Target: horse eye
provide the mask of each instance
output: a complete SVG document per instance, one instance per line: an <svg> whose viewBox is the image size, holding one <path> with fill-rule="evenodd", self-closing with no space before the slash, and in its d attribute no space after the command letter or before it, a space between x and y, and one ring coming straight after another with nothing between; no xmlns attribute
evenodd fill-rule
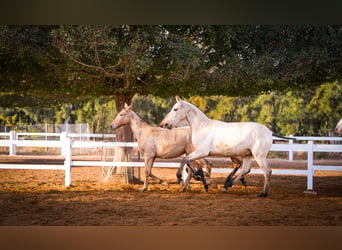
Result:
<svg viewBox="0 0 342 250"><path fill-rule="evenodd" d="M179 109L175 108L174 111L177 111Z"/></svg>

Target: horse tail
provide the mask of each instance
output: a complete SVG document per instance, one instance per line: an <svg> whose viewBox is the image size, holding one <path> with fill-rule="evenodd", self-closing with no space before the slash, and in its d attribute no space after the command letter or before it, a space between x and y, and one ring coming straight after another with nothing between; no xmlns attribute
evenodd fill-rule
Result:
<svg viewBox="0 0 342 250"><path fill-rule="evenodd" d="M296 140L296 138L294 137L289 137L283 136L273 133L272 132L272 136L285 139L292 140Z"/></svg>

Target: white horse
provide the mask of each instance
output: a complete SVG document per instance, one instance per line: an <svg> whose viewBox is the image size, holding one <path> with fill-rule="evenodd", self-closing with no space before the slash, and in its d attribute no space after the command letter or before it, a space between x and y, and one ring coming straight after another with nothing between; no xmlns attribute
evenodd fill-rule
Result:
<svg viewBox="0 0 342 250"><path fill-rule="evenodd" d="M119 127L126 125L129 125L134 135L137 140L139 152L143 155L145 163L145 178L144 185L141 191L146 191L148 187L148 178L151 177L167 187L169 184L151 173L152 167L156 158L168 159L178 157L184 154L189 154L192 152L191 139L190 140L191 132L189 126L171 130L163 128L150 126L139 116L132 110L132 107L125 104L124 108L121 110L111 124L111 128L115 130ZM211 166L209 162L203 159L198 162L194 162L203 176L204 174L202 168L203 165L206 169L207 177L207 184L205 179L201 179L207 192L209 184L215 188L215 184L211 184L210 174L211 170ZM182 189L187 189L192 175L191 170L186 179Z"/></svg>
<svg viewBox="0 0 342 250"><path fill-rule="evenodd" d="M242 161L241 157L231 157L231 161L233 162L233 169L226 179L226 182L231 180L234 176L235 174L241 166L242 165ZM181 120L174 125L173 128L185 127L189 127L189 125L188 121L184 119L185 120ZM164 121L168 120L168 116L171 114L169 112L164 118L160 126L162 127L166 127L162 124L164 124ZM243 176L242 178L240 178L241 183L246 187L247 187L247 184ZM186 178L188 173L187 171L183 171L183 176L186 180L190 180ZM181 189L180 191L183 191L187 189L187 185L184 185ZM183 181L177 180L182 184L183 184ZM190 129L189 132L190 133L191 133ZM187 182L186 182L187 184L189 183Z"/></svg>
<svg viewBox="0 0 342 250"><path fill-rule="evenodd" d="M340 135L342 135L342 119L340 119L340 120L337 124L335 130L336 133Z"/></svg>
<svg viewBox="0 0 342 250"><path fill-rule="evenodd" d="M270 184L271 169L266 159L266 157L271 147L273 139L272 136L277 136L265 126L258 123L251 122L229 123L210 119L194 105L182 100L176 95L177 102L173 107L167 116L167 119L162 120L161 126L171 128L179 122L186 120L190 126L192 134L191 137L194 150L191 154L187 155L181 163L177 175L178 179L181 178L181 174L185 164L189 164L193 161L204 157L211 156L242 157L242 165L241 170L237 177L232 179L226 179L223 189L224 191L246 175L250 170L253 157L258 165L263 169L264 175L264 185L262 193L258 196L265 197L268 195L268 191ZM195 174L199 173L190 164L191 169Z"/></svg>

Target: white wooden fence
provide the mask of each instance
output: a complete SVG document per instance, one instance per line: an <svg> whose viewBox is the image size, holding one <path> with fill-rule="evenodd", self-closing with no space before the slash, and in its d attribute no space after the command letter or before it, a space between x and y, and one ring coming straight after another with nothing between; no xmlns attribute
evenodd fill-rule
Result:
<svg viewBox="0 0 342 250"><path fill-rule="evenodd" d="M27 147L60 147L65 160L63 165L22 164L0 164L0 169L34 169L57 170L65 170L65 186L70 186L72 181L71 176L71 168L75 166L114 166L141 167L145 166L143 162L119 162L97 161L72 161L72 148L97 148L106 147L110 148L115 147L137 147L137 143L129 142L112 142L90 141L75 141L70 138L74 137L78 137L79 135L68 134L64 133L58 134L52 134L40 133L44 136L60 136L59 140L19 140L20 133L11 132L9 133L0 133L0 137L6 137L0 141L0 146L9 147L10 155L14 155L16 146ZM289 152L289 160L293 160L293 152L298 151L307 152L307 169L272 169L272 174L279 175L307 175L307 190L313 190L313 177L316 170L333 171L342 171L342 161L340 166L314 165L313 157L315 152L342 152L342 137L295 137L297 141L301 141L304 143L295 143L291 140L272 144L271 151L285 151ZM179 162L155 162L153 167L168 168L179 168ZM211 173L229 173L232 168L213 168ZM262 174L262 169L251 169L251 174ZM329 141L331 144L315 143L314 141ZM91 137L104 137L103 135L88 134ZM114 137L116 135L106 135L105 137ZM30 133L30 135L41 135L37 133ZM28 133L22 133L22 135L28 135ZM280 141L278 137L273 139Z"/></svg>
<svg viewBox="0 0 342 250"><path fill-rule="evenodd" d="M65 144L62 143L66 137L77 138L82 139L87 141L91 138L114 138L117 136L114 134L99 134L87 133L83 134L77 133L68 133L64 132L60 133L42 133L20 132L18 133L14 131L10 131L9 133L0 133L0 137L4 137L4 140L0 140L0 146L9 147L9 155L16 155L16 149L18 146L36 147L61 147L61 155L65 157ZM33 140L36 142L30 142L23 137L43 137L45 140ZM51 140L51 138L60 138L57 140ZM28 146L28 144L32 145L33 146ZM46 146L42 146L43 143ZM42 141L46 141L45 143Z"/></svg>

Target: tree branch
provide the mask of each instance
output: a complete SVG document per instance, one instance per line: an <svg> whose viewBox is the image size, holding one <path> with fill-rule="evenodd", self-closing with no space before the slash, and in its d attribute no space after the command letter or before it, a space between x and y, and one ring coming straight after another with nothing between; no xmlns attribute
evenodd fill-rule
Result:
<svg viewBox="0 0 342 250"><path fill-rule="evenodd" d="M102 67L99 57L98 53L97 48L94 44L95 50L96 59L99 65L100 66L98 66L87 64L79 60L70 53L68 52L66 46L65 48L64 44L60 43L61 44L57 44L56 46L61 52L62 53L69 57L70 59L76 63L85 67L90 68L101 71L106 75L112 77L123 79L124 79L125 75L125 73L117 74L106 71L106 69ZM107 67L107 69L111 69L117 67L122 64L121 60L119 63L110 67Z"/></svg>

